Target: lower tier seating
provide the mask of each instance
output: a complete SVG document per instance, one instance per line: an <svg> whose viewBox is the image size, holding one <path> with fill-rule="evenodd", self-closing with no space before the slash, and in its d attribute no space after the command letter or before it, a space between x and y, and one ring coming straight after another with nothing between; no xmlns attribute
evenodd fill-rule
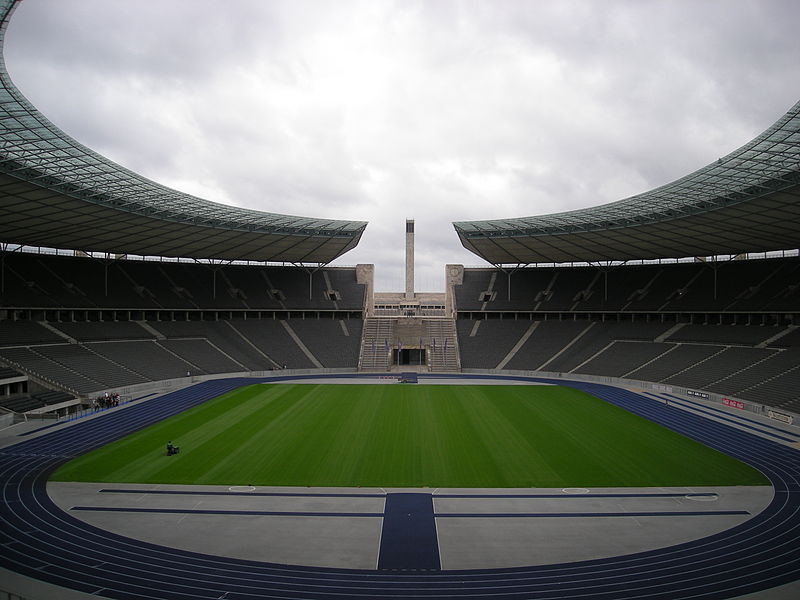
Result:
<svg viewBox="0 0 800 600"><path fill-rule="evenodd" d="M328 318L287 320L257 319L234 321L200 321L107 323L66 323L8 322L1 328L6 334L0 347L0 366L19 371L39 379L43 383L69 391L76 395L145 382L207 374L264 371L279 368L357 368L363 323L357 318L340 319ZM54 329L63 332L64 336L53 333Z"/></svg>
<svg viewBox="0 0 800 600"><path fill-rule="evenodd" d="M535 370L618 377L710 391L800 413L800 348L786 344L796 329L776 326L747 329L739 325L722 325L691 327L681 335L668 335L675 323L571 320L540 321L487 319L483 320L459 319L457 328L462 356L462 366L466 368L496 368L505 361L504 369ZM719 341L709 342L715 331ZM775 337L775 346L764 342Z"/></svg>

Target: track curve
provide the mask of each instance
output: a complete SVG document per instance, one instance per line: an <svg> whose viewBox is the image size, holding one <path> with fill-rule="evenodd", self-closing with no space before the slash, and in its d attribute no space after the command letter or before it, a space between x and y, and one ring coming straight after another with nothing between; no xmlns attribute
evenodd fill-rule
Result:
<svg viewBox="0 0 800 600"><path fill-rule="evenodd" d="M765 473L774 487L774 498L764 511L739 526L703 539L656 550L599 560L518 568L405 574L392 572L315 568L246 561L172 549L113 534L80 521L58 508L47 495L46 482L53 470L70 459L239 386L266 380L236 378L206 382L13 445L0 451L0 482L3 503L0 509L0 566L39 580L113 599L204 599L303 598L307 599L388 598L619 599L731 598L789 583L800 577L800 451L682 410L677 410L630 391L599 384L557 381L584 391L740 459Z"/></svg>

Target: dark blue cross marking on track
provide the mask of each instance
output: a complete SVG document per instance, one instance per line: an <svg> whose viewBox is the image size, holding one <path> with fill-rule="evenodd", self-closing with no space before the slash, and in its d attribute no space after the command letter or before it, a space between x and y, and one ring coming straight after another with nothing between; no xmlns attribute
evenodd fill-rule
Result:
<svg viewBox="0 0 800 600"><path fill-rule="evenodd" d="M434 513L433 495L429 493L386 493L384 512L308 512L241 510L101 507L74 506L71 511L227 515L306 517L352 517L383 518L383 524L377 569L386 570L441 570L435 518L519 518L642 517L750 515L749 511L672 511L557 513ZM578 499L590 497L633 498L663 497L717 496L713 493L643 493L637 494L606 494L567 495L551 494L441 494L440 498L545 498ZM310 493L275 493L165 490L100 489L101 493L125 493L173 495L307 496L328 497L384 497L384 494Z"/></svg>
<svg viewBox="0 0 800 600"><path fill-rule="evenodd" d="M432 495L428 493L389 493L386 497L378 565L378 569L387 570L397 569L410 570L440 570L440 561Z"/></svg>

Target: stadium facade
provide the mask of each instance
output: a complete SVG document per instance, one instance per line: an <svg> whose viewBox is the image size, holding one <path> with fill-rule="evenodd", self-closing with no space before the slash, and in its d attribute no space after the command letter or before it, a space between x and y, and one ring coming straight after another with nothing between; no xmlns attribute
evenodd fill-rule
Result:
<svg viewBox="0 0 800 600"><path fill-rule="evenodd" d="M758 337L721 335L738 343L775 346L784 360L798 322L797 259L756 262L735 260L754 252L792 251L800 246L800 102L754 140L694 173L652 191L603 206L562 213L513 219L453 223L462 244L498 269L465 269L460 265L446 265L446 293L423 296L413 290L413 249L404 294L374 294L372 265L335 269L322 266L356 246L367 223L280 215L220 205L166 188L122 167L77 142L44 117L13 84L2 61L0 99L3 144L0 159L0 292L3 296L2 319L10 335L37 341L36 324L48 324L42 339L81 345L110 338L87 333L59 323L279 321L290 341L277 349L265 339L257 343L239 330L231 334L259 351L259 366L375 370L415 367L448 371L462 369L460 345L470 346L484 320L605 322L630 320L673 325L767 326ZM104 365L110 375L68 385L33 368L43 352L5 352L5 362L77 396L103 389L122 374ZM514 334L509 351L499 360L467 360L474 367L540 370L559 361L523 360L530 339L538 342L547 326ZM351 350L332 362L318 359L325 353L306 320L337 320ZM173 370L211 372L212 356L190 358L170 347L177 360ZM695 266L623 267L625 262L695 256ZM72 251L92 259L32 257L23 250L42 246ZM131 256L180 258L206 265L150 264L128 260ZM238 372L254 371L254 363L230 349L226 368ZM50 350L42 369L53 371L79 360ZM554 344L553 353L565 353L585 337L566 334ZM144 338L165 347L171 334L146 325ZM1 42L17 2L3 0ZM677 342L677 329L648 339L654 344ZM121 377L121 383L158 378L151 372ZM568 262L592 265L590 269L571 269L557 265ZM111 363L131 358L129 354L102 356ZM634 373L636 364L615 368L615 373ZM729 378L726 370L717 379L700 383L714 384ZM262 265L276 262L295 266L281 269ZM263 266L238 266L238 261L257 261ZM184 328L186 334L203 338L205 333ZM580 363L566 371L578 373L587 365Z"/></svg>
<svg viewBox="0 0 800 600"><path fill-rule="evenodd" d="M684 325L763 326L760 336L721 334L720 341L775 347L776 354L743 357L712 381L696 379L696 385L725 382L742 361L785 362L798 324L797 260L741 261L748 253L792 251L800 247L800 102L754 140L700 170L652 191L603 206L562 213L513 219L453 223L463 245L497 268L475 269L446 265L446 293L422 295L413 290L413 220L406 223L408 237L406 290L401 294L375 294L372 267L323 268L357 244L367 223L280 215L220 205L166 188L122 167L77 142L44 117L13 84L2 61L0 99L3 147L0 156L0 284L2 319L10 341L57 341L104 357L96 366L109 375L60 382L52 373L83 360L54 351L5 350L5 363L30 374L33 381L79 397L111 386L158 379L166 372L143 365L131 375L104 364L122 362L152 346L132 346L122 355L96 345L115 336L81 331L90 323L209 322L230 324L234 341L257 349L258 361L247 360L245 351L222 351L200 326L181 325L183 334L203 339L214 349L192 359L169 340L181 328L163 325L119 332L123 339L146 340L175 356L172 372L213 373L214 350L226 355L225 371L250 372L262 367L460 370L462 366L461 346L470 347L492 327L483 320L531 321L511 336L509 349L500 359L467 358L470 367L537 371L560 363L547 356L526 360L530 344L538 345L554 321L585 321L601 331L612 321L658 323L676 330L643 338L655 363L676 351L676 344L698 341L677 334ZM348 350L329 361L316 333L322 319L338 323ZM568 355L590 338L567 327L561 337L549 332L553 353ZM87 259L32 255L23 250L42 246L72 251ZM133 256L182 258L197 264L150 264L128 259ZM242 333L254 323L280 322L282 334ZM631 261L655 261L689 256L695 264L624 266ZM17 2L3 0L1 42ZM632 374L641 366L631 362L615 366L614 375ZM680 372L660 373L663 381L680 382ZM569 373L579 373L588 365L567 362ZM616 354L618 347L595 349L601 354ZM591 267L569 268L560 264L577 262ZM751 400L765 402L769 395L757 394ZM294 267L264 266L275 262ZM254 260L262 266L239 265Z"/></svg>
<svg viewBox="0 0 800 600"><path fill-rule="evenodd" d="M29 103L7 75L1 45L17 0L0 0L0 337L0 390L8 420L44 413L72 414L99 394L117 391L129 397L181 388L191 383L275 376L275 371L302 376L410 371L549 377L620 385L718 402L791 423L800 411L800 141L800 102L755 140L686 177L646 193L603 206L550 215L453 223L462 244L492 266L471 269L448 264L446 293L427 297L413 292L413 276L404 293L380 296L373 293L373 265L335 268L324 266L357 245L367 223L273 214L220 205L161 186L106 159L65 134ZM72 256L25 251L39 246L71 251ZM739 260L752 253L773 253L759 260ZM132 256L173 258L182 260L132 260Z"/></svg>

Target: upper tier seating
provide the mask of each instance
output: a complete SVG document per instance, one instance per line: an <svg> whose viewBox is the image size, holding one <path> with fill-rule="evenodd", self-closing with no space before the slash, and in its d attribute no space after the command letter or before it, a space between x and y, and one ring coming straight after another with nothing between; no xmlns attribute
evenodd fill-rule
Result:
<svg viewBox="0 0 800 600"><path fill-rule="evenodd" d="M701 262L607 267L546 267L524 268L510 273L488 268L466 269L462 285L455 286L457 310L461 312L494 311L575 312L623 311L628 312L723 312L796 311L800 303L800 257L706 263ZM512 296L509 301L509 278Z"/></svg>
<svg viewBox="0 0 800 600"><path fill-rule="evenodd" d="M80 342L102 341L126 339L130 340L137 339L152 339L154 335L136 322L126 321L107 321L105 322L62 322L51 324L52 327L62 332L71 338Z"/></svg>
<svg viewBox="0 0 800 600"><path fill-rule="evenodd" d="M364 285L356 283L356 268L327 267L312 271L297 267L230 265L210 265L185 262L118 260L108 261L83 257L5 252L3 256L4 291L0 298L0 306L18 308L123 309L156 310L162 309L301 310L362 310L364 303Z"/></svg>

